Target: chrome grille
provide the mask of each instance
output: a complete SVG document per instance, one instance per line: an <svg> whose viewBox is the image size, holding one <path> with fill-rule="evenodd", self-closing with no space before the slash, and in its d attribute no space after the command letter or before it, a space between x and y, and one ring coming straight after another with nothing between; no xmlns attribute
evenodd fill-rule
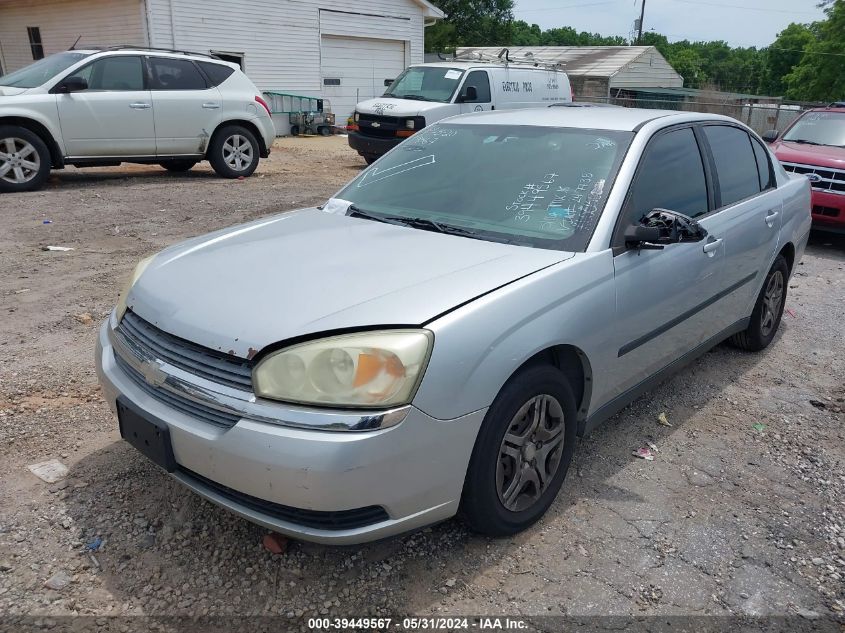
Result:
<svg viewBox="0 0 845 633"><path fill-rule="evenodd" d="M150 385L141 374L125 361L119 354L115 354L116 363L136 384L145 393L158 401L192 417L222 428L231 428L240 420L239 416L227 413L195 402L181 397L167 390Z"/></svg>
<svg viewBox="0 0 845 633"><path fill-rule="evenodd" d="M127 311L116 331L147 352L150 356L203 378L231 387L252 392L252 376L253 362L197 345L163 331L143 319L131 311Z"/></svg>
<svg viewBox="0 0 845 633"><path fill-rule="evenodd" d="M781 162L785 170L789 172L806 175L817 175L821 180L812 183L812 189L823 192L845 195L845 169L840 169L788 162Z"/></svg>

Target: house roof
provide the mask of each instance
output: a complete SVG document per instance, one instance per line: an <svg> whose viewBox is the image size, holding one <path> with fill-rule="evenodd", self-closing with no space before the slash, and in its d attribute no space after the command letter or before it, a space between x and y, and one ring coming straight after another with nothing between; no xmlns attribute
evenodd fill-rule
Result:
<svg viewBox="0 0 845 633"><path fill-rule="evenodd" d="M426 18L442 19L445 18L445 13L433 4L427 0L413 0L416 4L420 5L423 9L423 16Z"/></svg>
<svg viewBox="0 0 845 633"><path fill-rule="evenodd" d="M530 53L536 61L563 64L567 74L600 77L612 77L627 65L646 53L660 54L654 46L575 46L571 47L559 46L542 47L530 46L518 47L508 47L510 60L525 59L526 53ZM462 56L477 52L487 56L497 56L503 47L461 47L457 52Z"/></svg>

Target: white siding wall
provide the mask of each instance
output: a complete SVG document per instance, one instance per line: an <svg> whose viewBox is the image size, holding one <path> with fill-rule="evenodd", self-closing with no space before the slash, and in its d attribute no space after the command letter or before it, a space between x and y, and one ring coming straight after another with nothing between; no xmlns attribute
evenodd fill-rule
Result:
<svg viewBox="0 0 845 633"><path fill-rule="evenodd" d="M245 53L245 72L260 88L318 97L321 93L320 50L321 34L342 35L409 41L406 51L407 63L423 62L423 25L422 8L412 0L373 0L363 3L353 0L222 0L147 0L149 4L152 46L183 48L203 52L213 50ZM326 15L321 19L321 7Z"/></svg>
<svg viewBox="0 0 845 633"><path fill-rule="evenodd" d="M10 72L33 62L27 31L27 27L39 27L46 55L66 50L81 36L80 45L147 44L144 0L26 0L0 3L0 53L4 71Z"/></svg>
<svg viewBox="0 0 845 633"><path fill-rule="evenodd" d="M626 65L610 79L610 87L615 88L658 87L683 87L683 79L657 51L651 50L644 53Z"/></svg>

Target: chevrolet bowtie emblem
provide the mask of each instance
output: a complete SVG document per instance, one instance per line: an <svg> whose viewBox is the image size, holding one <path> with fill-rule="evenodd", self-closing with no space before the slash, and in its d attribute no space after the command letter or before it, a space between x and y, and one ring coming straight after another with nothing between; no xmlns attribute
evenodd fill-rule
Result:
<svg viewBox="0 0 845 633"><path fill-rule="evenodd" d="M373 122L372 124L371 122L371 127L375 127L376 128L380 127L380 124L377 122Z"/></svg>
<svg viewBox="0 0 845 633"><path fill-rule="evenodd" d="M160 368L159 364L153 361L144 361L141 365L141 373L148 384L155 387L161 387L166 382L167 374Z"/></svg>

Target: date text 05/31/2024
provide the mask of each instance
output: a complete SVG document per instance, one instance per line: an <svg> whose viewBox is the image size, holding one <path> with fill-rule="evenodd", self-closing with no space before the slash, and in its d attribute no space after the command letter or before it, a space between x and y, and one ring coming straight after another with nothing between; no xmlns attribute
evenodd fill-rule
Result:
<svg viewBox="0 0 845 633"><path fill-rule="evenodd" d="M381 631L392 630L407 631L426 630L430 631L485 630L495 631L508 630L524 630L528 627L526 622L517 618L503 617L417 617L391 618L363 618L309 618L308 627L312 630L362 630Z"/></svg>

